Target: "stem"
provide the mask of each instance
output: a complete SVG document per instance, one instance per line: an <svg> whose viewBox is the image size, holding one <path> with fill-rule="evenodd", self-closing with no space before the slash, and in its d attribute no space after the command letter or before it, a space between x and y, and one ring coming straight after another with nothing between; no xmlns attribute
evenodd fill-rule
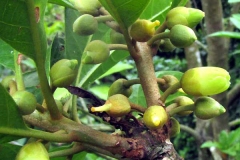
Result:
<svg viewBox="0 0 240 160"><path fill-rule="evenodd" d="M153 36L147 43L149 46L153 45L154 42L158 40L164 39L165 38L169 38L170 32L162 32L164 33L159 33Z"/></svg>
<svg viewBox="0 0 240 160"><path fill-rule="evenodd" d="M127 45L121 44L108 44L109 51L110 50L127 50L128 52L128 48Z"/></svg>
<svg viewBox="0 0 240 160"><path fill-rule="evenodd" d="M15 49L14 51L14 57L15 73L15 78L17 85L17 90L25 90L25 88L22 75L21 66L19 61L21 54L19 54Z"/></svg>
<svg viewBox="0 0 240 160"><path fill-rule="evenodd" d="M240 118L234 120L230 122L229 121L229 126L232 127L237 126L235 125L240 125Z"/></svg>
<svg viewBox="0 0 240 160"><path fill-rule="evenodd" d="M201 142L201 138L199 134L193 129L187 126L183 125L180 124L180 129L192 135L196 140L196 141Z"/></svg>
<svg viewBox="0 0 240 160"><path fill-rule="evenodd" d="M180 82L177 82L177 83L168 88L162 95L160 99L163 101L161 102L165 102L168 96L171 94L175 92L180 88L181 88L181 86Z"/></svg>
<svg viewBox="0 0 240 160"><path fill-rule="evenodd" d="M133 80L128 80L123 82L123 86L126 88L128 88L135 84L140 84L140 79L131 79Z"/></svg>
<svg viewBox="0 0 240 160"><path fill-rule="evenodd" d="M139 78L140 76L140 81L143 89L147 104L147 106L158 105L162 102L159 101L160 95L160 94L158 86L157 79L155 75L155 69L154 71L153 61L150 47L146 44L148 43L141 43L137 42L137 46L139 50L137 53L137 57L135 54L133 57L137 67L138 73Z"/></svg>
<svg viewBox="0 0 240 160"><path fill-rule="evenodd" d="M49 153L49 157L51 158L65 156L72 155L79 152L83 150L84 148L81 144L77 143L75 143L72 147L72 148L62 150L51 152Z"/></svg>
<svg viewBox="0 0 240 160"><path fill-rule="evenodd" d="M9 94L12 95L17 91L17 86L16 81L12 80L10 80L9 83Z"/></svg>
<svg viewBox="0 0 240 160"><path fill-rule="evenodd" d="M114 20L112 16L110 15L105 15L103 16L95 17L98 22L99 23L109 21L113 21Z"/></svg>
<svg viewBox="0 0 240 160"><path fill-rule="evenodd" d="M155 34L157 34L163 32L167 29L166 21L164 21L164 23L156 30Z"/></svg>
<svg viewBox="0 0 240 160"><path fill-rule="evenodd" d="M69 134L61 134L51 133L43 131L32 129L19 129L15 128L1 127L0 129L0 133L3 134L16 136L25 137L32 137L45 140L47 141L62 142L72 142L73 140L72 136Z"/></svg>
<svg viewBox="0 0 240 160"><path fill-rule="evenodd" d="M52 94L50 86L49 86L47 77L44 64L45 64L45 56L44 56L46 53L46 38L40 38L44 35L41 35L39 26L39 22L36 22L35 11L34 1L32 0L28 0L24 1L26 2L28 10L28 14L30 23L30 29L32 37L33 42L33 46L35 54L35 60L34 58L37 68L37 70L39 77L41 89L43 96L46 101L46 103L52 119L56 120L61 119L62 116L58 109L55 101Z"/></svg>
<svg viewBox="0 0 240 160"><path fill-rule="evenodd" d="M189 104L191 105L181 106L177 107L169 111L168 113L170 117L174 116L175 114L183 111L193 111L195 109L195 105L193 104Z"/></svg>
<svg viewBox="0 0 240 160"><path fill-rule="evenodd" d="M146 109L146 108L143 107L139 105L132 103L130 103L131 109L138 111L142 113L144 113Z"/></svg>

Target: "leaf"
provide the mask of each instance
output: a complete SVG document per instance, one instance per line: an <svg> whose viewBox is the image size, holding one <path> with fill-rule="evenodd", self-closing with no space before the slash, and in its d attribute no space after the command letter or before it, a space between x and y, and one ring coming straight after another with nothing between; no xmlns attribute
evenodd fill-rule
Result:
<svg viewBox="0 0 240 160"><path fill-rule="evenodd" d="M129 27L132 23L136 21L146 7L150 1L151 0L99 0L106 10L110 11L109 12L115 19L119 24L123 24L125 27Z"/></svg>
<svg viewBox="0 0 240 160"><path fill-rule="evenodd" d="M48 0L49 3L57 4L58 5L71 8L74 9L74 6L71 4L73 3L71 3L67 0Z"/></svg>
<svg viewBox="0 0 240 160"><path fill-rule="evenodd" d="M233 38L240 39L240 33L236 32L222 31L218 31L220 32L215 32L207 36L210 37L217 37L215 36L220 37Z"/></svg>
<svg viewBox="0 0 240 160"><path fill-rule="evenodd" d="M0 38L9 44L15 49L20 52L26 55L35 60L36 59L35 54L33 42L33 36L31 33L31 29L27 5L25 1L7 0L9 1L0 1ZM36 10L36 15L40 14L39 18L40 20L37 26L38 26L39 31L41 32L40 36L43 41L40 45L41 45L41 49L47 48L46 47L46 39L43 25L43 21L44 13L46 5L46 1L42 1L38 0L34 2L36 3L36 5L35 12ZM38 10L39 8L39 13L37 12Z"/></svg>
<svg viewBox="0 0 240 160"><path fill-rule="evenodd" d="M6 144L0 144L0 155L1 159L8 160L13 160L15 159L18 152L21 148L21 146L10 144L4 143Z"/></svg>
<svg viewBox="0 0 240 160"><path fill-rule="evenodd" d="M1 64L5 67L10 69L14 71L15 67L14 66L14 56L12 47L1 39L0 40L0 64Z"/></svg>
<svg viewBox="0 0 240 160"><path fill-rule="evenodd" d="M236 3L240 2L240 0L228 0L228 3Z"/></svg>
<svg viewBox="0 0 240 160"><path fill-rule="evenodd" d="M51 66L55 63L61 59L65 58L66 57L65 54L65 46L64 48L65 44L64 39L58 36L58 34L55 35L57 36L55 36L51 46L50 66Z"/></svg>
<svg viewBox="0 0 240 160"><path fill-rule="evenodd" d="M236 28L240 29L240 14L233 14L230 18L230 20L234 25Z"/></svg>
<svg viewBox="0 0 240 160"><path fill-rule="evenodd" d="M0 129L6 128L23 129L27 129L22 117L20 114L14 101L9 94L0 83L0 100L1 98L0 105ZM11 136L7 135L7 136L0 134L0 143L12 141L13 140L21 138L19 137Z"/></svg>
<svg viewBox="0 0 240 160"><path fill-rule="evenodd" d="M205 148L216 147L218 146L216 142L208 141L206 142L204 142L201 146L201 148Z"/></svg>
<svg viewBox="0 0 240 160"><path fill-rule="evenodd" d="M117 50L119 51L114 51L106 61L100 64L96 65L84 65L83 72L82 70L81 77L82 77L80 82L80 86L84 87L82 88L87 88L88 85L92 83L97 79L101 77L103 75L112 67L120 61L125 59L125 58L129 57L129 53L126 51L121 51Z"/></svg>
<svg viewBox="0 0 240 160"><path fill-rule="evenodd" d="M143 90L140 84L137 84L132 86L133 87L133 91L130 97L129 98L129 99L131 102L142 106L145 107L147 106L145 97L143 91Z"/></svg>
<svg viewBox="0 0 240 160"><path fill-rule="evenodd" d="M170 0L161 1L157 0L151 0L147 7L146 8L143 12L140 17L142 19L148 19L153 21L155 20L159 20L162 24L164 21L167 13L171 8L172 1Z"/></svg>

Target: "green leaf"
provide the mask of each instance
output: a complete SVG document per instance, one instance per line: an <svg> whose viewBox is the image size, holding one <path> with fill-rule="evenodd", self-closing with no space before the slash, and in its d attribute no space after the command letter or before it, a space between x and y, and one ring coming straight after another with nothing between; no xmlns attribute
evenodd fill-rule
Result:
<svg viewBox="0 0 240 160"><path fill-rule="evenodd" d="M236 3L240 2L240 0L228 0L228 3Z"/></svg>
<svg viewBox="0 0 240 160"><path fill-rule="evenodd" d="M21 146L9 144L5 143L6 144L0 144L0 155L1 159L6 160L13 160L15 159L18 152L21 148Z"/></svg>
<svg viewBox="0 0 240 160"><path fill-rule="evenodd" d="M73 26L72 26L74 22L80 15L80 13L79 12L69 8L66 8L65 11L65 46L66 58L69 59L75 59L80 60L84 49L88 41L89 37L87 36L80 36L75 33L73 33Z"/></svg>
<svg viewBox="0 0 240 160"><path fill-rule="evenodd" d="M99 0L101 3L109 12L115 19L119 24L123 24L125 27L129 27L131 24L137 20L143 11L150 1L151 0Z"/></svg>
<svg viewBox="0 0 240 160"><path fill-rule="evenodd" d="M71 4L73 3L71 3L67 0L48 0L49 3L51 3L59 5L66 7L68 7L74 9L74 6Z"/></svg>
<svg viewBox="0 0 240 160"><path fill-rule="evenodd" d="M140 84L137 84L132 86L133 87L133 91L130 97L129 98L129 99L131 102L142 106L145 107L147 106L145 97L143 91L142 86Z"/></svg>
<svg viewBox="0 0 240 160"><path fill-rule="evenodd" d="M220 37L233 38L240 39L240 33L236 32L222 31L217 32L213 33L207 36L212 37L217 37L215 36Z"/></svg>
<svg viewBox="0 0 240 160"><path fill-rule="evenodd" d="M0 40L0 64L1 64L5 67L10 69L14 71L15 67L14 66L14 56L12 47L1 39Z"/></svg>
<svg viewBox="0 0 240 160"><path fill-rule="evenodd" d="M201 148L205 148L216 147L218 146L216 142L208 141L206 142L204 142L201 146Z"/></svg>
<svg viewBox="0 0 240 160"><path fill-rule="evenodd" d="M20 114L14 101L9 94L0 83L0 100L1 98L0 105L0 129L2 128L6 128L23 129L27 129L22 117ZM12 141L13 140L21 138L19 137L12 136L6 135L4 135L0 133L0 143Z"/></svg>
<svg viewBox="0 0 240 160"><path fill-rule="evenodd" d="M233 14L230 18L230 20L234 25L236 28L240 29L240 14Z"/></svg>
<svg viewBox="0 0 240 160"><path fill-rule="evenodd" d="M0 38L9 44L15 49L20 52L26 55L35 60L36 59L35 54L33 40L33 36L35 36L36 35L32 35L27 5L25 1L21 1L10 0L6 1L0 1ZM46 39L44 30L43 21L44 13L46 5L46 1L42 1L38 0L34 2L36 7L35 9L36 15L40 14L39 18L39 22L37 24L38 28L41 33L39 36L41 37L41 44L39 44L43 50L46 48ZM36 16L37 22L38 20ZM39 8L39 13L38 11Z"/></svg>
<svg viewBox="0 0 240 160"><path fill-rule="evenodd" d="M19 112L17 108L17 106L12 98L9 94L0 83L0 100L1 98L0 105L0 127L5 127L14 128L25 129L26 127L25 122L24 124L23 119Z"/></svg>
<svg viewBox="0 0 240 160"><path fill-rule="evenodd" d="M96 65L84 65L81 75L80 86L83 86L81 87L85 88L90 84L92 83L103 75L112 67L120 61L123 60L129 56L129 53L125 51L121 51L117 50L119 51L114 51L106 61L100 64Z"/></svg>
<svg viewBox="0 0 240 160"><path fill-rule="evenodd" d="M109 85L104 84L102 85L96 85L88 89L89 91L101 99L106 100L108 96Z"/></svg>
<svg viewBox="0 0 240 160"><path fill-rule="evenodd" d="M171 8L172 1L170 0L161 1L157 0L151 0L147 7L146 8L143 12L140 17L142 19L148 19L153 21L155 20L159 20L162 24L164 21L167 13Z"/></svg>

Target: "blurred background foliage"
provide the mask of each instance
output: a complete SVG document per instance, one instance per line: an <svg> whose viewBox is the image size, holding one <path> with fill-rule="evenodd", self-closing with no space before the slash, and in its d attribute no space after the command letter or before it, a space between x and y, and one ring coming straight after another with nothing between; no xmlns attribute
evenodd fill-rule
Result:
<svg viewBox="0 0 240 160"><path fill-rule="evenodd" d="M106 99L109 86L116 80L120 78L132 79L137 77L137 71L134 62L130 57L115 66L115 71L111 72L106 76L95 80L93 84L87 86L87 89L103 99ZM64 50L64 47L65 19L64 15L65 11L64 7L54 4L48 3L45 19L45 27L48 39L49 46L51 46L57 35L60 39L60 42ZM178 71L183 72L187 70L187 62L185 58L185 54L183 49L176 49L172 52L160 52L153 58L156 71ZM195 143L195 139L188 133L181 131L172 141L178 153L187 160L197 160L197 149ZM229 72L231 76L231 80L232 86L240 81L240 39L231 38L231 44L229 54ZM94 128L108 132L114 131L114 128L106 124L102 124L102 120L92 115L87 112L86 102L81 99L77 102L82 106L80 113L82 122ZM112 159L108 157L100 158L99 155L93 154L86 152L82 152L73 156L73 159L84 160L95 160ZM240 116L240 99L238 99L229 107L230 121L234 120ZM198 41L205 45L206 45L206 33L204 33L204 23L200 23L196 28L196 33L198 37ZM230 11L231 7L227 0L222 0L222 4L224 9L224 17L223 21L226 22L230 21L232 16ZM192 128L195 128L195 118L191 115L187 117L177 117L177 118L181 124L186 125ZM35 66L33 61L25 56L22 65L24 72L34 71ZM9 69L2 65L0 65L0 81L5 76L13 74L12 70ZM206 63L207 52L204 49L200 48L200 53L203 64ZM193 7L196 8L202 9L200 0L193 0ZM66 91L61 90L56 97L62 94L67 94ZM239 28L235 27L234 32L239 33ZM52 160L61 160L61 158L52 158ZM239 124L232 129L240 128ZM59 144L54 144L52 150L54 150L54 146L59 146Z"/></svg>

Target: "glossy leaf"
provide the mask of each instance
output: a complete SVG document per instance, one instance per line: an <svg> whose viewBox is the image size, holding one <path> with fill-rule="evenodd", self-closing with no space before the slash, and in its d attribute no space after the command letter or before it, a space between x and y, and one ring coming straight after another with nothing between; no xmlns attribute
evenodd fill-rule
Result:
<svg viewBox="0 0 240 160"><path fill-rule="evenodd" d="M6 1L0 1L0 38L9 44L15 49L20 52L26 55L35 60L36 59L35 54L33 40L33 36L31 33L31 27L29 18L27 5L25 1L21 1L10 0ZM43 25L43 21L44 13L46 5L46 1L42 1L38 0L34 2L36 7L35 9L37 24L40 33L39 35L39 39L41 39L41 44L38 45L44 50L46 47L46 39ZM39 17L36 16L39 15Z"/></svg>
<svg viewBox="0 0 240 160"><path fill-rule="evenodd" d="M74 9L74 6L71 4L73 3L71 3L67 0L48 0L49 3L57 4L58 5L71 8Z"/></svg>
<svg viewBox="0 0 240 160"><path fill-rule="evenodd" d="M150 1L151 0L114 0L99 0L102 4L109 12L115 19L119 24L123 24L125 27L129 27L132 23L136 21L146 7Z"/></svg>
<svg viewBox="0 0 240 160"><path fill-rule="evenodd" d="M1 39L0 40L0 64L12 70L14 70L14 56L12 47Z"/></svg>

